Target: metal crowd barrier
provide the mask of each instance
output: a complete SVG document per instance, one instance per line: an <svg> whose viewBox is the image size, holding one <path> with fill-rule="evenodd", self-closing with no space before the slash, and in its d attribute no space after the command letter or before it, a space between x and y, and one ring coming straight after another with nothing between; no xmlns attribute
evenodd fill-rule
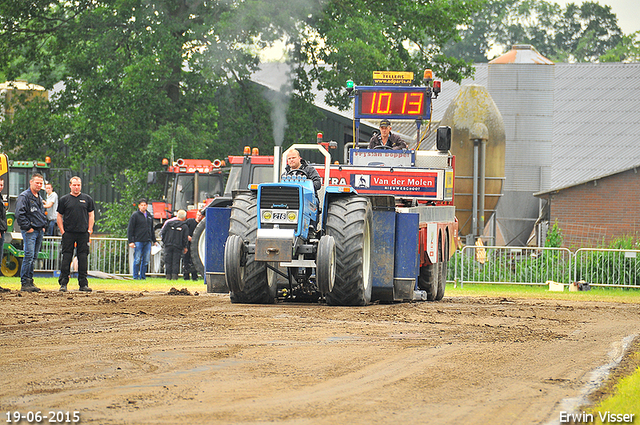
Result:
<svg viewBox="0 0 640 425"><path fill-rule="evenodd" d="M104 273L116 275L131 276L133 273L133 249L129 247L127 238L92 237L90 240L90 253L88 259L88 269L91 271L99 271ZM49 272L54 273L60 270L61 252L61 237L57 236L44 236L41 251L48 254L48 259L41 259L36 262L36 271L41 272ZM148 268L147 275L159 275L163 274L162 251L151 256L150 263Z"/></svg>
<svg viewBox="0 0 640 425"><path fill-rule="evenodd" d="M640 250L599 249L585 248L577 250L574 256L574 281L583 281L588 282L592 286L631 287L640 287Z"/></svg>
<svg viewBox="0 0 640 425"><path fill-rule="evenodd" d="M565 248L516 247L498 246L465 246L462 250L457 252L451 260L448 272L448 280L459 282L461 286L467 283L545 285L549 280L567 285L573 282L584 281L593 286L640 288L640 250L605 249L587 248L579 249L574 253Z"/></svg>
<svg viewBox="0 0 640 425"><path fill-rule="evenodd" d="M132 254L129 256L129 248L127 239L123 238L92 237L90 240L90 253L88 259L88 269L116 275L131 275L132 271L130 265L132 262ZM36 264L36 271L43 272L55 272L60 270L61 252L61 237L57 236L44 236L41 251L48 253L48 258L39 260Z"/></svg>

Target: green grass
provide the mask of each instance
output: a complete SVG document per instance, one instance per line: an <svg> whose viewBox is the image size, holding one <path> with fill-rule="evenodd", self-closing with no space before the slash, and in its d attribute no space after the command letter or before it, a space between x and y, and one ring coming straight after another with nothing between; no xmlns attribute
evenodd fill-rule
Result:
<svg viewBox="0 0 640 425"><path fill-rule="evenodd" d="M563 292L557 292L549 291L547 286L537 285L488 284L465 284L462 288L449 283L446 290L445 296L475 296L548 299L569 300L596 301L618 302L625 303L640 303L640 287L636 289L594 287L589 291L570 292L567 287Z"/></svg>
<svg viewBox="0 0 640 425"><path fill-rule="evenodd" d="M605 411L614 414L623 414L634 415L634 419L633 423L638 423L640 420L640 403L637 401L640 400L640 366L632 374L621 379L615 386L613 393L610 397L606 398L588 411L593 414L596 424L607 424L611 422L602 422L600 419L600 414L604 415ZM633 353L636 362L640 361L640 353Z"/></svg>
<svg viewBox="0 0 640 425"><path fill-rule="evenodd" d="M191 292L206 293L206 287L204 280L192 281L186 281L181 278L178 280L168 280L163 277L149 277L145 280L137 280L125 279L127 280L89 278L89 287L96 291L127 291L138 292L147 291L154 292L158 291L163 292L167 292L173 287L177 289L187 288ZM57 291L59 287L57 278L40 278L36 277L33 282L41 289L47 291ZM16 290L20 289L20 282L19 277L0 277L0 287ZM72 291L77 291L78 287L77 279L72 278L68 285L68 289Z"/></svg>

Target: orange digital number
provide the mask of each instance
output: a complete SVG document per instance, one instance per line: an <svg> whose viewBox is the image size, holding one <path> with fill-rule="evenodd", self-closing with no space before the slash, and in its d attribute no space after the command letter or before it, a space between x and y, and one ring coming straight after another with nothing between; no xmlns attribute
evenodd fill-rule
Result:
<svg viewBox="0 0 640 425"><path fill-rule="evenodd" d="M410 96L418 99L411 101L411 99L408 103L409 106L415 107L415 109L409 109L406 114L417 115L422 115L423 99L424 93L411 93ZM406 103L407 93L405 93L405 100L403 103L403 110ZM403 112L404 114L404 109Z"/></svg>
<svg viewBox="0 0 640 425"><path fill-rule="evenodd" d="M392 114L391 107L392 93L388 92L382 92L379 97L378 100L378 106L376 112L376 113L381 114ZM385 104L383 107L383 102L385 102Z"/></svg>

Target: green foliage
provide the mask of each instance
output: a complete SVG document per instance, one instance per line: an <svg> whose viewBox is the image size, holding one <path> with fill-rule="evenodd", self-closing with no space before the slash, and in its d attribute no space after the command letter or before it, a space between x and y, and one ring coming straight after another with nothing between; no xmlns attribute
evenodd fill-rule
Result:
<svg viewBox="0 0 640 425"><path fill-rule="evenodd" d="M548 230L545 242L545 247L553 247L557 248L561 247L563 242L563 238L561 230L558 226L557 219L550 230Z"/></svg>
<svg viewBox="0 0 640 425"><path fill-rule="evenodd" d="M48 105L34 102L25 107L13 120L0 123L0 136L6 148L22 157L50 155L57 167L79 169L99 164L109 164L109 180L117 182L125 172L135 190L121 194L121 203L110 206L102 227L117 232L117 217L125 217L125 206L147 190L142 177L146 171L157 169L162 157L202 157L212 159L240 153L244 145L259 147L262 152L270 151L274 143L290 143L314 140L319 113L312 105L314 84L329 91L328 101L333 105L348 106L341 86L349 78L360 84L371 82L372 70L413 71L419 84L424 68L432 68L440 78L458 81L472 74L471 63L445 55L439 46L457 37L457 30L479 6L478 0L397 1L392 3L367 0L296 1L275 7L272 0L243 0L232 2L177 2L170 0L81 0L70 2L51 0L16 1L0 0L0 73L12 80L22 76L49 89L60 82ZM258 67L257 51L282 38L293 46L290 84L285 97L266 98L264 90L250 82L250 76ZM313 64L313 71L307 73L303 64Z"/></svg>
<svg viewBox="0 0 640 425"><path fill-rule="evenodd" d="M588 1L581 4L570 3L564 9L555 3L538 0L487 0L481 9L472 14L472 23L463 27L460 33L461 41L445 45L445 52L450 55L456 55L463 59L485 62L491 58L486 57L491 49L498 46L503 54L515 44L531 44L543 55L556 62L594 62L621 43L623 39L615 14L611 12L611 7Z"/></svg>
<svg viewBox="0 0 640 425"><path fill-rule="evenodd" d="M137 207L137 201L142 197L153 198L148 196L142 189L147 188L146 181L146 174L129 170L123 172L124 178L116 188L121 195L120 201L104 204L104 211L100 219L97 224L102 233L107 233L114 237L127 237L127 225L130 217Z"/></svg>
<svg viewBox="0 0 640 425"><path fill-rule="evenodd" d="M600 62L640 62L640 31L636 31L635 33L623 36L622 41L615 47L607 52L599 58Z"/></svg>
<svg viewBox="0 0 640 425"><path fill-rule="evenodd" d="M333 0L325 3L321 13L311 16L306 22L307 37L302 38L295 48L295 57L300 57L303 61L316 65L311 77L318 80L319 88L327 90L325 100L331 105L346 108L350 102L344 91L344 83L350 79L358 85L371 84L373 70L397 70L414 72L415 82L421 85L424 68L431 68L440 79L458 81L473 74L471 62L445 55L441 47L447 42L457 38L457 26L466 24L470 14L479 10L481 1L449 0L421 1L409 0L390 2L381 2L377 0ZM324 63L331 66L319 66Z"/></svg>

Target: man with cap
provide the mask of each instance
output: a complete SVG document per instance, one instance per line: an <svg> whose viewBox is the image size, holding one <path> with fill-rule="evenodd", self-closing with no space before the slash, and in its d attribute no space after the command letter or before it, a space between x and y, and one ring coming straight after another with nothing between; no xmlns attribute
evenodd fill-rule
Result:
<svg viewBox="0 0 640 425"><path fill-rule="evenodd" d="M396 150L407 149L408 147L406 143L397 135L391 133L391 122L387 119L383 119L380 123L380 134L374 134L370 140L368 148L373 149L379 146L388 148Z"/></svg>

